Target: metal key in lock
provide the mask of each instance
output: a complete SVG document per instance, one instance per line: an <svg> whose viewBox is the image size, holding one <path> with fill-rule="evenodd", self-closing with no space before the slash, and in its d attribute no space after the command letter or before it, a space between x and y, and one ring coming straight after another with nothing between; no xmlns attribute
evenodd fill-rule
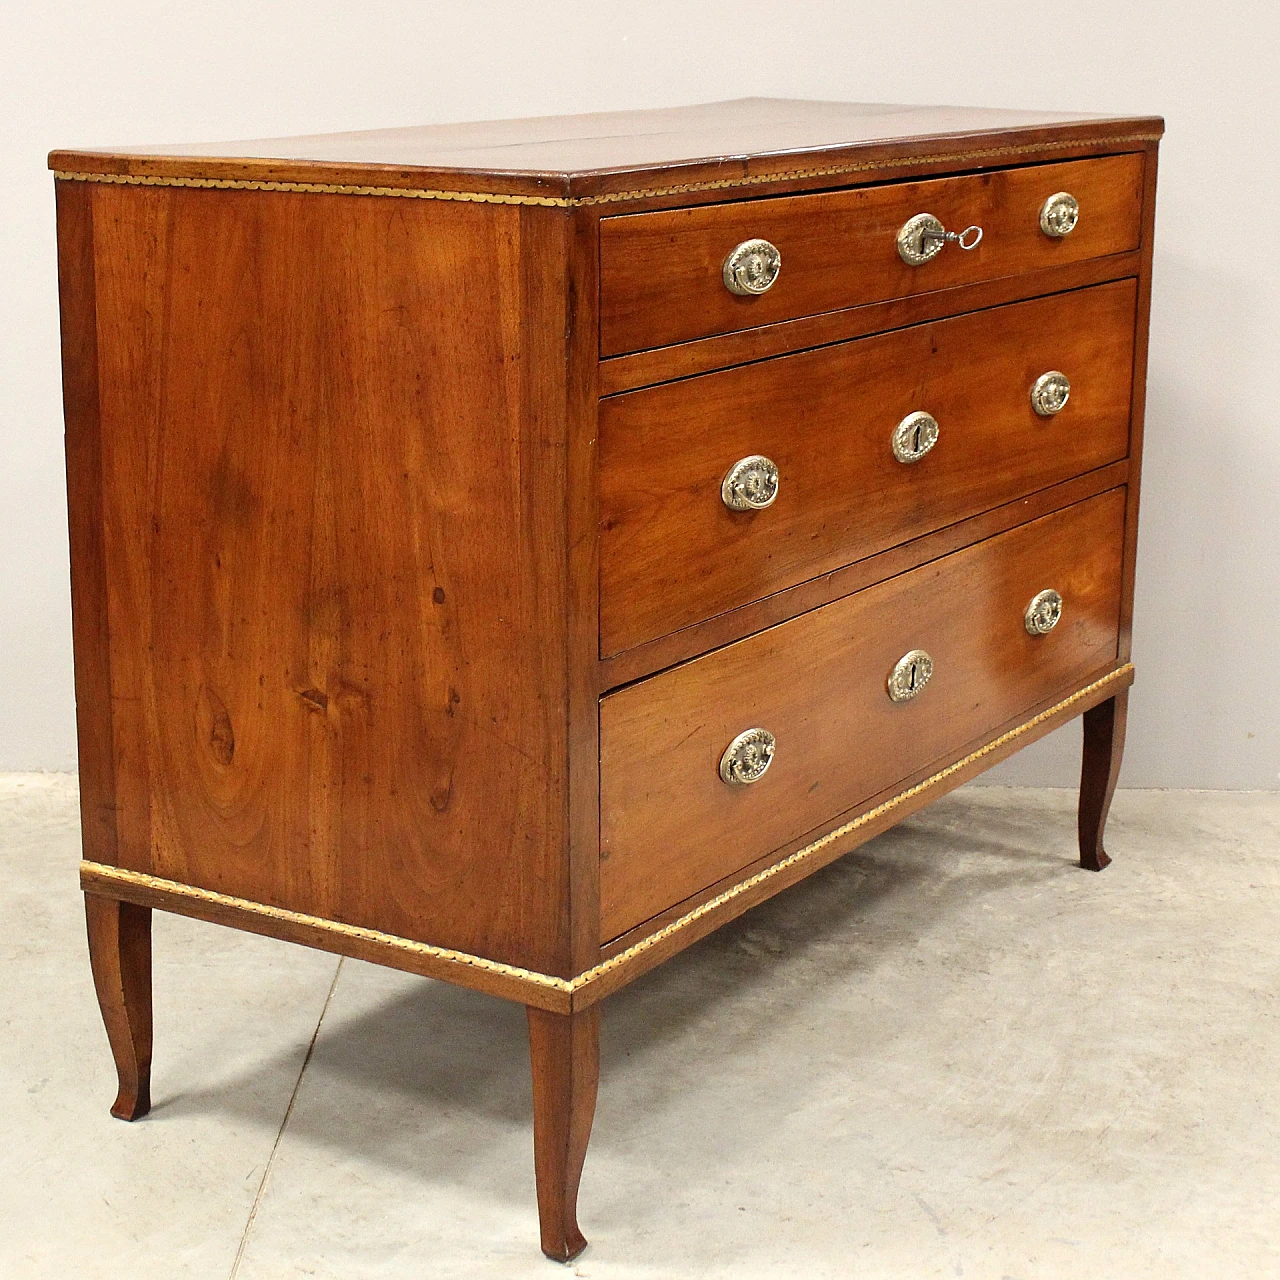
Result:
<svg viewBox="0 0 1280 1280"><path fill-rule="evenodd" d="M982 239L983 231L981 227L972 225L962 231L958 232L925 228L921 234L921 240L927 244L934 241L949 242L956 242L962 250L969 251L976 248ZM971 237L967 243L965 237Z"/></svg>
<svg viewBox="0 0 1280 1280"><path fill-rule="evenodd" d="M914 216L905 223L898 233L897 242L898 251L903 261L913 266L927 262L940 253L948 242L955 242L963 251L971 251L977 247L983 238L983 230L980 226L972 225L959 232L947 231L940 219L930 213L922 213Z"/></svg>

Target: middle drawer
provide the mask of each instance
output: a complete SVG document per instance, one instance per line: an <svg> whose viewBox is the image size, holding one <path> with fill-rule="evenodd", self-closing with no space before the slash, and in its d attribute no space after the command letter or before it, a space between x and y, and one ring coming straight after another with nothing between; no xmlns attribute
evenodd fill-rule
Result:
<svg viewBox="0 0 1280 1280"><path fill-rule="evenodd" d="M600 639L602 656L611 655L1127 456L1137 282L1124 280L984 311L611 397L600 405ZM776 497L766 508L732 510L732 467L757 456L776 468ZM1062 374L1071 388L1066 405L1054 414L1052 393L1033 406L1032 388L1048 373ZM900 460L928 443L934 428L912 414L927 414L937 426L933 447L913 461ZM758 463L764 486L747 492L759 502L770 496L770 467Z"/></svg>

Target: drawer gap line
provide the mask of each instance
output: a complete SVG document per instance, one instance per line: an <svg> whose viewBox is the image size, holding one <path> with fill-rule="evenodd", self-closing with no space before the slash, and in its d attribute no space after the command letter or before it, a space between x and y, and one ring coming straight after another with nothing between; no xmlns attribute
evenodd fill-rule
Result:
<svg viewBox="0 0 1280 1280"><path fill-rule="evenodd" d="M1088 260L1105 268L1086 284L1052 285L1003 301L944 311L930 318L902 322L847 335L805 343L738 360L663 377L606 392L599 397L601 402L652 388L680 383L889 335L1068 294L1078 294L1094 288L1138 278L1137 250L1128 250ZM723 339L766 336L770 330L891 305L903 299L888 299L850 307L825 310L748 328L600 357L601 368L640 357L651 358ZM928 299L990 284L1006 284L1023 279L1030 273L1016 272L974 284L957 285L910 295L912 299ZM1067 270L1079 264L1069 264L1065 267L1043 268L1047 271ZM1105 270L1108 263L1114 268L1114 273Z"/></svg>
<svg viewBox="0 0 1280 1280"><path fill-rule="evenodd" d="M875 560L1007 510L1023 507L1033 500L1095 477L1104 481L1103 487L1079 497L1064 496L1060 505L975 539L972 543L933 553L926 551L923 558L905 568L884 575L840 595L831 596L750 630L751 636L806 616L858 592L874 588L921 567L1063 510L1080 502L1125 487L1128 481L1115 470L1126 465L1126 455L1062 481L1058 481L1030 491L1014 499L915 536L848 563L690 623L669 632L599 657L598 665L604 669L644 648L672 640L724 619L727 615L764 605ZM601 686L601 696L612 694L692 660L703 657L740 642L744 637L738 636L673 659L663 665L616 683Z"/></svg>

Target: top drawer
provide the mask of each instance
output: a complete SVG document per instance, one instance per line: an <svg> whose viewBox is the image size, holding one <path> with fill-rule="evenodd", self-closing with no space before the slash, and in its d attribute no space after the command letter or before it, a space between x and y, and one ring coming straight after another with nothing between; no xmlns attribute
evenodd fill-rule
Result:
<svg viewBox="0 0 1280 1280"><path fill-rule="evenodd" d="M783 320L991 279L1135 249L1140 241L1143 156L1125 155L802 196L782 197L607 218L601 221L601 355L610 356L758 326ZM984 234L977 248L966 252L951 242L926 263L910 266L898 252L898 233L908 220L920 213L934 214L949 232L980 225ZM763 293L740 297L724 283L724 260L737 245L752 239L768 240L781 256L776 281ZM1078 201L1078 222L1066 236L1051 236L1041 229L1041 212L1048 198L1065 190Z"/></svg>

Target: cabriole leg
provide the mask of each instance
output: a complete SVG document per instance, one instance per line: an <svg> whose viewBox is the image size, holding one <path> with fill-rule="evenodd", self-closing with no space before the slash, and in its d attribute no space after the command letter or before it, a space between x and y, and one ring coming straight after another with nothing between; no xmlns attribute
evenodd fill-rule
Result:
<svg viewBox="0 0 1280 1280"><path fill-rule="evenodd" d="M120 1119L134 1120L146 1115L150 1108L150 1076L153 1031L151 973L151 909L91 894L86 894L85 900L90 958L97 996L118 1073L119 1091L110 1113Z"/></svg>
<svg viewBox="0 0 1280 1280"><path fill-rule="evenodd" d="M598 1088L600 1011L598 1003L581 1012L558 1014L531 1007L527 1008L533 1085L535 1166L542 1249L548 1258L568 1263L584 1249L587 1243L578 1227L576 1213L578 1189L593 1120Z"/></svg>
<svg viewBox="0 0 1280 1280"><path fill-rule="evenodd" d="M1121 766L1125 734L1128 693L1126 689L1085 712L1083 719L1084 740L1078 818L1080 865L1086 869L1100 871L1112 861L1103 848L1104 829Z"/></svg>

